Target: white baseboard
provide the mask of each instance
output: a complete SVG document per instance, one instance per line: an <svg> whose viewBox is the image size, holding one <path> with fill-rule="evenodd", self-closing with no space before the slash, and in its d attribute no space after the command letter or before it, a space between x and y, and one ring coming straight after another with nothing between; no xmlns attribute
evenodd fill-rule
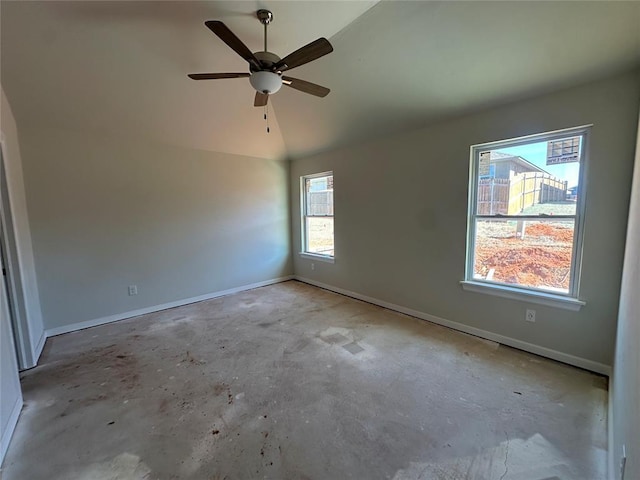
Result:
<svg viewBox="0 0 640 480"><path fill-rule="evenodd" d="M9 446L13 434L21 412L23 404L22 396L19 395L12 408L8 421L0 439L0 466L1 466Z"/></svg>
<svg viewBox="0 0 640 480"><path fill-rule="evenodd" d="M101 325L133 317L181 306L232 294L261 287L286 281L295 278L291 275L289 276L281 277L225 290L162 304L108 316L53 328L46 330L46 338L79 330Z"/></svg>
<svg viewBox="0 0 640 480"><path fill-rule="evenodd" d="M337 287L303 277L295 275L296 280L370 303L440 325L489 340L571 365L575 366L607 376L611 376L611 366L568 354L544 347L484 330L415 310Z"/></svg>

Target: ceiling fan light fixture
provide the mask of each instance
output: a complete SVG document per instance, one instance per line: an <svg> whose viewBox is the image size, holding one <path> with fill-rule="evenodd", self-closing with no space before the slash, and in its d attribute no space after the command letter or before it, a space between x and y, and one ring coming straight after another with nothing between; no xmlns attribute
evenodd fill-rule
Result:
<svg viewBox="0 0 640 480"><path fill-rule="evenodd" d="M274 18L272 12L261 8L255 14L264 27L264 50L253 53L221 20L207 20L204 25L229 47L249 64L249 73L203 73L189 74L188 77L194 80L206 80L249 77L250 83L255 90L254 107L267 107L269 96L278 92L281 88L283 83L293 89L319 97L324 97L330 92L328 88L299 79L283 75L284 72L308 63L332 52L333 48L328 40L322 37L294 51L282 59L277 55L267 50L267 28ZM267 114L265 108L265 120Z"/></svg>
<svg viewBox="0 0 640 480"><path fill-rule="evenodd" d="M259 71L251 74L250 79L251 84L256 91L266 94L273 94L279 91L282 85L282 79L280 75L272 72L264 71Z"/></svg>

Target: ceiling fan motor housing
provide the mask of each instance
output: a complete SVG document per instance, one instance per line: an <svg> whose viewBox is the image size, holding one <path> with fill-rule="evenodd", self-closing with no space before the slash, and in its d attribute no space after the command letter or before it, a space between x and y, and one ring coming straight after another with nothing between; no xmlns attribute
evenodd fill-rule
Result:
<svg viewBox="0 0 640 480"><path fill-rule="evenodd" d="M255 57L259 60L264 70L271 70L273 65L280 61L280 57L273 53L265 51L254 52ZM251 71L259 71L250 65Z"/></svg>

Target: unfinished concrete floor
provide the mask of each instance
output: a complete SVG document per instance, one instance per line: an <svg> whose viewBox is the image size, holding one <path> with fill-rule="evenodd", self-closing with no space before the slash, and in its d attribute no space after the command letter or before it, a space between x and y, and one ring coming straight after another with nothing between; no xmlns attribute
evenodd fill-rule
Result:
<svg viewBox="0 0 640 480"><path fill-rule="evenodd" d="M467 335L307 285L292 281L148 315L49 339L39 366L23 374L25 406L3 467L3 480L76 479L358 479L591 480L605 478L607 379L588 372Z"/></svg>

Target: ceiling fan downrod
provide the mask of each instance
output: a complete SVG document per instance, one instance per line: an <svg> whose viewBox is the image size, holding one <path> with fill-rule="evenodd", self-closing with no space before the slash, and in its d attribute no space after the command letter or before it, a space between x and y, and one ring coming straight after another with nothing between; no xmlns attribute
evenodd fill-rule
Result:
<svg viewBox="0 0 640 480"><path fill-rule="evenodd" d="M264 26L264 51L267 52L267 28L269 24L273 19L273 15L271 11L264 9L259 9L256 14L258 19Z"/></svg>
<svg viewBox="0 0 640 480"><path fill-rule="evenodd" d="M267 39L267 28L269 24L273 19L273 15L271 11L265 9L261 9L256 12L257 17L264 27L264 52L267 53L268 52ZM264 119L266 122L266 132L270 133L269 123L268 116L268 104L264 104Z"/></svg>

